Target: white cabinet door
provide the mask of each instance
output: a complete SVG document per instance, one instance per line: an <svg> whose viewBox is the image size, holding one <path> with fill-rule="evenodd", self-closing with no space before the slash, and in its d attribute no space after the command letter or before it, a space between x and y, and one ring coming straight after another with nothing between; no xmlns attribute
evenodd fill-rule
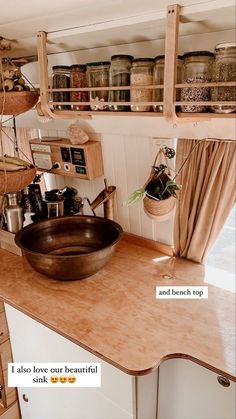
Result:
<svg viewBox="0 0 236 419"><path fill-rule="evenodd" d="M19 388L19 397L22 419L131 419L132 417L129 413L122 410L110 400L98 393L79 388L33 388ZM25 394L29 400L28 402L24 402Z"/></svg>
<svg viewBox="0 0 236 419"><path fill-rule="evenodd" d="M36 321L10 306L5 305L7 319L8 323L14 362L101 362L102 382L101 388L19 388L19 398L22 414L22 419L133 419L134 415L133 410L133 382L134 378L124 373L64 338ZM28 402L24 401L24 393L28 398Z"/></svg>
<svg viewBox="0 0 236 419"><path fill-rule="evenodd" d="M174 359L166 361L160 366L159 383L158 410L158 419L236 419L236 408L235 404L236 392L236 386L234 382L230 382L230 387L224 387L217 382L217 374L194 363L183 359Z"/></svg>

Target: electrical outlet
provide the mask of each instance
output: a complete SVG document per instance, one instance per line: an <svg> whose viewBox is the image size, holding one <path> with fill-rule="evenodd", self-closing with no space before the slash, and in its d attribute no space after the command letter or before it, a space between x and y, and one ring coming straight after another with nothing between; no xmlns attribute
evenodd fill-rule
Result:
<svg viewBox="0 0 236 419"><path fill-rule="evenodd" d="M166 145L170 147L174 147L175 141L175 139L174 138L162 137L163 138L159 137L152 137L152 142L153 146L157 146Z"/></svg>

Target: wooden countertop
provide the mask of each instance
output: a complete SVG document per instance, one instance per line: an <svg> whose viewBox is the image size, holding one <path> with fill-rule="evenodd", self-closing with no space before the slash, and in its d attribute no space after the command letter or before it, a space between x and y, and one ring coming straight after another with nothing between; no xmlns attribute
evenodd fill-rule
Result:
<svg viewBox="0 0 236 419"><path fill-rule="evenodd" d="M187 358L235 381L235 322L235 295L209 284L209 300L160 300L155 298L155 289L157 285L208 285L204 280L204 267L183 259L168 257L155 250L131 243L123 238L118 246L115 254L107 266L95 275L87 279L71 282L62 282L49 279L34 271L29 265L25 258L14 255L4 250L0 250L0 297L6 302L127 373L133 375L142 375L150 372L166 359L176 357ZM173 279L164 279L167 274Z"/></svg>

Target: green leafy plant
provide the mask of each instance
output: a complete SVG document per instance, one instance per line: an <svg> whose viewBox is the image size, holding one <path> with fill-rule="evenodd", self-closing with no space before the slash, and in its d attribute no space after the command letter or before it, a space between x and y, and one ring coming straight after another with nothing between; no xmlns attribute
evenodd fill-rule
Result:
<svg viewBox="0 0 236 419"><path fill-rule="evenodd" d="M125 205L131 205L144 199L145 196L155 200L163 200L168 198L171 196L177 197L176 192L181 189L181 185L180 185L175 182L176 174L172 180L171 175L171 169L169 168L168 159L173 159L175 156L175 149L165 146L163 146L159 151L157 155L149 178L145 185L132 193L128 198L125 203ZM167 164L162 164L156 165L157 158L162 154L164 157Z"/></svg>

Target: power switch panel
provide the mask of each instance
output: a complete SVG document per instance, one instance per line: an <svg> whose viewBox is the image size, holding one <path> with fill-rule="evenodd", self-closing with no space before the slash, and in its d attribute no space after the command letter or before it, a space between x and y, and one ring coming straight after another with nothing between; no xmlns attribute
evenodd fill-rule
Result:
<svg viewBox="0 0 236 419"><path fill-rule="evenodd" d="M86 175L86 168L81 166L75 166L76 172L76 173Z"/></svg>
<svg viewBox="0 0 236 419"><path fill-rule="evenodd" d="M38 170L44 170L49 169L56 164L50 172L53 173L64 176L69 176L88 180L92 180L104 174L103 166L101 142L99 141L90 140L83 144L75 145L71 144L69 139L58 138L58 140L53 139L52 142L49 137L46 139L39 139L37 138L30 141L31 152L35 164L38 168Z"/></svg>
<svg viewBox="0 0 236 419"><path fill-rule="evenodd" d="M85 154L83 149L79 148L71 148L72 159L72 163L76 165L85 166L86 166L85 158Z"/></svg>
<svg viewBox="0 0 236 419"><path fill-rule="evenodd" d="M71 161L70 148L62 147L61 148L61 153L62 161L65 162L70 162L71 164Z"/></svg>
<svg viewBox="0 0 236 419"><path fill-rule="evenodd" d="M34 153L33 156L34 160L34 164L39 168L44 169L42 170L47 170L51 169L52 165L52 161L51 156L50 154L36 153Z"/></svg>

